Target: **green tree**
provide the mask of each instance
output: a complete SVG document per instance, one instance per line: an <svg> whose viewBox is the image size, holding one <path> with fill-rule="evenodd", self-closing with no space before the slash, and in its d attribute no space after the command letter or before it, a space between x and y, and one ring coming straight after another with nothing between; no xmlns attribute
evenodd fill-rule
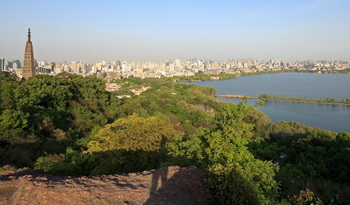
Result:
<svg viewBox="0 0 350 205"><path fill-rule="evenodd" d="M92 171L94 174L99 173L108 173L112 165L115 165L114 170L118 170L124 172L137 171L154 168L158 167L161 161L164 161L166 153L164 147L166 141L174 136L174 131L171 125L166 122L155 117L143 118L134 114L126 118L121 118L112 123L107 125L103 128L94 136L90 140L87 145L87 149L84 153L102 160L102 163L106 163L106 169L102 169L103 166L95 166L96 169ZM105 155L109 156L107 159Z"/></svg>
<svg viewBox="0 0 350 205"><path fill-rule="evenodd" d="M136 151L136 150L153 151L160 150L162 141L169 138L173 136L173 131L171 127L165 122L160 120L155 117L143 118L138 116L134 114L126 118L122 118L115 121L114 123L106 125L105 127L100 130L88 144L88 152L104 151L120 149Z"/></svg>
<svg viewBox="0 0 350 205"><path fill-rule="evenodd" d="M5 71L0 71L0 81L1 83L6 82L15 82L17 79L16 75Z"/></svg>
<svg viewBox="0 0 350 205"><path fill-rule="evenodd" d="M223 104L223 110L216 114L213 128L205 130L201 133L181 139L176 138L176 143L170 142L168 146L170 153L174 158L183 157L197 160L201 166L209 168L212 174L207 180L207 184L217 201L222 204L249 203L265 203L277 196L278 184L273 178L278 169L278 167L270 162L267 162L255 159L248 149L247 144L252 139L253 133L253 125L245 122L248 112L252 108L241 103L235 106L231 104ZM239 183L239 187L234 185ZM243 191L238 191L241 187Z"/></svg>
<svg viewBox="0 0 350 205"><path fill-rule="evenodd" d="M29 114L21 111L11 110L5 110L0 117L0 139L1 141L5 141L12 144L31 142L36 141L36 139L31 135L29 135L30 128L29 123L30 119L29 118Z"/></svg>

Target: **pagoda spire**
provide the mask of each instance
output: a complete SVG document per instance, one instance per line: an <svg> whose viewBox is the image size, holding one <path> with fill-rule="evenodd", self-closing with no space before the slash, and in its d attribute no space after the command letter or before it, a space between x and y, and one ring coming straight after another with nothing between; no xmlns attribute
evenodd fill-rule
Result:
<svg viewBox="0 0 350 205"><path fill-rule="evenodd" d="M28 30L28 41L31 41L31 36L30 27Z"/></svg>

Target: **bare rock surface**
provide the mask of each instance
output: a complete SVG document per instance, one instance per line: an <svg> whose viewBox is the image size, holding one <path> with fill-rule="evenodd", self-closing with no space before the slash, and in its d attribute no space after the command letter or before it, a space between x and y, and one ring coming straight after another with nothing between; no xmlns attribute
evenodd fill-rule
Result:
<svg viewBox="0 0 350 205"><path fill-rule="evenodd" d="M56 176L42 172L30 169L19 169L0 172L0 204L17 204L21 205L34 204L69 204L73 205L84 204L146 204L210 204L210 197L203 183L203 178L207 171L193 167L182 168L174 166L136 173L132 173L123 175L105 175L89 177L84 176L78 177Z"/></svg>

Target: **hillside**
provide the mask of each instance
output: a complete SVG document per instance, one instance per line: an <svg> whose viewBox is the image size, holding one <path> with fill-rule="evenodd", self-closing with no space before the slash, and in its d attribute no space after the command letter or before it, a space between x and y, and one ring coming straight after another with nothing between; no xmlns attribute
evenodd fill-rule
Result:
<svg viewBox="0 0 350 205"><path fill-rule="evenodd" d="M217 92L213 88L179 83L167 78L157 79L143 79L131 78L115 81L122 88L113 92L106 92L104 82L94 77L84 77L65 73L55 76L38 75L23 82L17 81L14 75L0 71L0 162L43 171L54 175L38 174L32 170L3 171L7 169L0 167L2 172L1 193L5 205L9 202L16 204L55 203L63 203L76 204L89 202L103 204L127 203L131 204L150 203L196 203L196 199L188 187L207 187L216 204L298 204L303 203L328 204L332 201L339 204L350 200L350 157L350 133L336 133L310 127L294 122L282 122L272 123L268 116L243 101L237 104L219 102L212 96ZM156 192L152 180L161 179L162 175L142 171L168 166L195 167L209 170L204 185L192 186L180 169L172 174L170 170L167 176L173 176ZM144 174L138 174L122 175L126 173L140 173Z"/></svg>
<svg viewBox="0 0 350 205"><path fill-rule="evenodd" d="M206 171L194 167L182 168L174 166L136 173L132 173L123 175L103 175L91 177L81 176L83 177L57 176L30 169L18 169L11 171L6 171L0 172L0 204L48 204L52 205L57 204L154 204L208 204L210 200L209 196L202 181Z"/></svg>

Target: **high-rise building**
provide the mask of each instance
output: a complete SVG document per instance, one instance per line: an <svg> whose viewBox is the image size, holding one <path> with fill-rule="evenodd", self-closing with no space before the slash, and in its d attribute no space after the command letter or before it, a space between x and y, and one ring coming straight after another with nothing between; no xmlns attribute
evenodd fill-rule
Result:
<svg viewBox="0 0 350 205"><path fill-rule="evenodd" d="M13 69L16 69L21 68L21 64L20 60L14 60L12 61Z"/></svg>
<svg viewBox="0 0 350 205"><path fill-rule="evenodd" d="M5 58L1 57L3 58L0 58L0 71L4 71L5 69Z"/></svg>
<svg viewBox="0 0 350 205"><path fill-rule="evenodd" d="M179 59L175 59L174 62L175 69L176 68L180 68L181 66L181 61Z"/></svg>
<svg viewBox="0 0 350 205"><path fill-rule="evenodd" d="M28 29L28 40L26 43L25 53L24 58L24 62L22 71L22 75L24 79L28 79L30 77L34 76L36 73L34 61L34 55L33 48L31 40L31 36L30 29Z"/></svg>

